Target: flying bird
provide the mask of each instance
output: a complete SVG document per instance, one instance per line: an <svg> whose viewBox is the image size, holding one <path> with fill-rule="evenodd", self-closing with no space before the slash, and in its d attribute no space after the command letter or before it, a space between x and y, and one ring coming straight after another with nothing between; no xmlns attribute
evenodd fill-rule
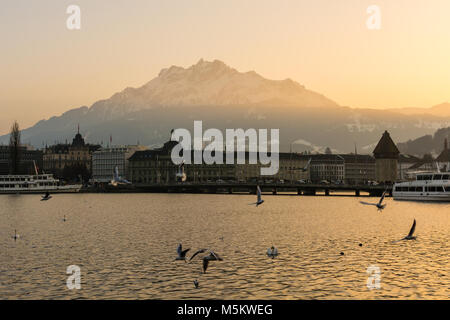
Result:
<svg viewBox="0 0 450 320"><path fill-rule="evenodd" d="M185 171L184 165L185 167L185 163L184 161L178 166L178 170L176 174L176 181L179 182L185 182L187 178Z"/></svg>
<svg viewBox="0 0 450 320"><path fill-rule="evenodd" d="M195 289L196 288L200 287L199 286L199 284L198 280L194 280Z"/></svg>
<svg viewBox="0 0 450 320"><path fill-rule="evenodd" d="M361 204L368 205L376 206L378 209L378 211L382 211L386 206L386 204L383 204L383 202L385 198L387 191L388 190L385 190L382 195L378 203L370 203L362 201L360 201Z"/></svg>
<svg viewBox="0 0 450 320"><path fill-rule="evenodd" d="M203 260L203 273L206 273L206 271L208 267L209 261L223 261L223 259L221 257L211 250L205 249L201 249L194 253L191 257L189 261L190 261L196 256L201 253L205 253L205 252L209 251L209 255L204 256L202 260Z"/></svg>
<svg viewBox="0 0 450 320"><path fill-rule="evenodd" d="M117 165L114 169L113 174L113 178L110 182L109 184L115 187L116 187L119 185L128 185L133 184L127 180L119 175L119 170Z"/></svg>
<svg viewBox="0 0 450 320"><path fill-rule="evenodd" d="M415 218L412 226L410 230L408 235L404 238L402 239L405 240L416 240L416 236L413 236L413 235L415 231L416 225L416 221Z"/></svg>
<svg viewBox="0 0 450 320"><path fill-rule="evenodd" d="M312 158L310 158L304 168L300 168L300 169L301 172L305 172L309 170L308 169L312 160Z"/></svg>
<svg viewBox="0 0 450 320"><path fill-rule="evenodd" d="M261 190L259 186L257 186L257 202L249 204L252 205L256 205L257 208L260 205L265 201L263 199L262 201Z"/></svg>
<svg viewBox="0 0 450 320"><path fill-rule="evenodd" d="M267 255L273 259L278 255L278 249L273 246L267 250Z"/></svg>
<svg viewBox="0 0 450 320"><path fill-rule="evenodd" d="M51 199L52 197L48 191L47 191L43 197L42 195L41 201L45 201Z"/></svg>
<svg viewBox="0 0 450 320"><path fill-rule="evenodd" d="M190 248L183 250L182 249L182 244L180 243L177 248L177 252L178 256L177 257L175 260L182 260L186 261L186 254L190 249Z"/></svg>

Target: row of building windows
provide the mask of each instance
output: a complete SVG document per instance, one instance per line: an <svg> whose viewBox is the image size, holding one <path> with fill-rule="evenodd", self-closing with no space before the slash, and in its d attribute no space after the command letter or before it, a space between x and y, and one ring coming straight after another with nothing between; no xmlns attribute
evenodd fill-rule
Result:
<svg viewBox="0 0 450 320"><path fill-rule="evenodd" d="M417 176L417 180L448 180L450 179L450 175L446 174L442 175L419 175Z"/></svg>

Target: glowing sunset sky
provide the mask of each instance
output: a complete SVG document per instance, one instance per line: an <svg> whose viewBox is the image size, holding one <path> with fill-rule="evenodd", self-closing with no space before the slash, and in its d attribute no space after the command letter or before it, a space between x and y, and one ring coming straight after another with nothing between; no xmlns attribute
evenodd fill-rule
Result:
<svg viewBox="0 0 450 320"><path fill-rule="evenodd" d="M219 59L240 71L254 70L266 78L275 79L290 78L342 105L357 107L428 107L450 100L450 0L444 0L162 0L131 0L127 1L89 0L3 0L0 4L0 112L0 133L7 133L12 121L16 118L24 129L37 121L106 98L128 86L137 87L156 77L161 69L173 65L188 67L202 58L209 60ZM66 9L71 3L81 6L81 30L70 31L66 27ZM370 30L366 27L367 7L373 4L380 5L382 16L381 30Z"/></svg>

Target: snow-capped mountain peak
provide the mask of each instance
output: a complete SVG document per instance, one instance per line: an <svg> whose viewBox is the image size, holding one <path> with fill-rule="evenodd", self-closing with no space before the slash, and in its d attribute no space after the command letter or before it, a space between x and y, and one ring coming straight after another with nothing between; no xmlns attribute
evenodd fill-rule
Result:
<svg viewBox="0 0 450 320"><path fill-rule="evenodd" d="M254 105L265 106L322 107L337 106L337 104L324 96L309 90L291 79L281 80L268 80L253 71L245 72L240 72L230 67L220 60L208 61L200 59L197 63L187 68L173 66L161 70L158 76L139 88L128 88L114 95L110 99L97 102L92 107L91 112L100 113L107 119L112 119L127 113L152 108L156 106L168 107L173 106L250 106Z"/></svg>
<svg viewBox="0 0 450 320"><path fill-rule="evenodd" d="M81 123L83 133L92 142L106 141L113 135L115 143L123 144L134 143L138 140L148 145L159 144L167 140L171 128L190 128L195 120L203 120L206 126L219 129L232 128L280 128L281 150L291 150L293 140L297 151L304 149L322 151L321 145L340 150L354 150L354 143L364 147L378 140L387 128L395 141L402 141L435 132L436 127L450 126L450 118L423 114L410 116L385 110L355 109L339 106L334 102L320 94L311 91L292 79L278 80L268 80L254 71L241 72L218 60L208 61L202 59L193 65L188 67L173 66L164 69L153 79L139 88L129 87L107 99L98 101L91 106L73 109L59 116L38 122L35 126L22 131L23 141L38 146L57 140L72 139L76 126ZM9 139L8 134L0 137L0 143L8 143ZM445 110L448 105L442 105L433 109Z"/></svg>

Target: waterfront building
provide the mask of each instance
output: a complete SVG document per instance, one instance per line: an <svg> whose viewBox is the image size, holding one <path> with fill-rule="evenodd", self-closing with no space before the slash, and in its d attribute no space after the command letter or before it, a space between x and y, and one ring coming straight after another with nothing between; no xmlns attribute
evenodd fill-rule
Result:
<svg viewBox="0 0 450 320"><path fill-rule="evenodd" d="M129 177L128 168L129 158L137 151L149 149L147 147L136 145L128 145L126 146L114 146L102 148L92 153L92 177L91 181L95 183L108 183L112 180L113 172L117 166L120 177Z"/></svg>
<svg viewBox="0 0 450 320"><path fill-rule="evenodd" d="M416 180L416 177L418 173L437 171L437 165L436 161L431 154L425 154L422 159L418 158L417 157L418 161L405 170L404 173L406 179L404 180Z"/></svg>
<svg viewBox="0 0 450 320"><path fill-rule="evenodd" d="M74 180L79 179L80 174L84 180L88 180L92 172L91 161L92 153L100 148L100 145L86 144L78 129L78 131L71 144L58 144L51 146L46 146L43 155L43 167L45 172L52 173L57 177L67 180Z"/></svg>
<svg viewBox="0 0 450 320"><path fill-rule="evenodd" d="M30 146L26 145L22 145L20 148L20 155L19 174L35 174L35 165L38 170L42 168L43 162L43 152L40 150L35 150ZM10 161L10 152L9 146L5 146L1 145L0 148L0 175L6 175L10 173L11 166Z"/></svg>
<svg viewBox="0 0 450 320"><path fill-rule="evenodd" d="M415 179L415 171L417 171L418 166L422 166L422 159L419 158L411 155L404 154L400 154L399 156L398 163L398 180L400 181L413 180Z"/></svg>
<svg viewBox="0 0 450 320"><path fill-rule="evenodd" d="M175 180L175 175L177 171L177 166L172 163L171 156L171 149L178 143L174 141L166 142L163 147L151 150L137 151L129 158L128 180L136 184L156 184L174 182Z"/></svg>
<svg viewBox="0 0 450 320"><path fill-rule="evenodd" d="M277 174L272 176L260 176L261 164L249 164L249 153L245 152L245 164L237 164L236 158L237 154L234 154L234 164L184 164L184 170L188 182L206 183L219 181L238 182L295 182L302 180L306 182L319 183L327 182L331 183L366 184L370 181L376 181L376 159L369 155L347 154L315 154L279 153L279 169ZM163 184L176 182L176 174L179 170L177 166L173 164L171 157L171 150L178 143L170 140L160 148L135 152L129 159L128 179L136 184Z"/></svg>
<svg viewBox="0 0 450 320"><path fill-rule="evenodd" d="M306 158L299 154L290 152L291 153L279 153L280 167L278 172L273 178L277 180L283 180L289 182L296 182L301 180L306 181L310 181L310 167L308 164L309 158Z"/></svg>
<svg viewBox="0 0 450 320"><path fill-rule="evenodd" d="M345 161L343 157L339 155L333 154L315 154L313 155L302 155L306 159L311 159L309 170L310 178L309 180L313 183L319 183L323 182L334 183L343 183L345 178Z"/></svg>
<svg viewBox="0 0 450 320"><path fill-rule="evenodd" d="M376 180L375 173L375 158L369 155L349 154L339 154L344 160L344 183L353 185L360 184L366 184L370 182Z"/></svg>
<svg viewBox="0 0 450 320"><path fill-rule="evenodd" d="M353 154L321 154L301 155L305 159L311 159L309 174L311 183L322 183L326 182L331 183L356 185L357 184L366 184L371 181L375 181L375 159L369 155L362 155L351 153Z"/></svg>
<svg viewBox="0 0 450 320"><path fill-rule="evenodd" d="M398 176L398 161L400 152L387 131L385 131L382 136L382 137L373 152L375 159L375 176L377 181L381 183L393 183L397 180Z"/></svg>
<svg viewBox="0 0 450 320"><path fill-rule="evenodd" d="M307 166L308 159L297 154L285 153L279 153L279 169L277 175L267 176L261 176L260 171L262 165L258 161L258 164L249 164L249 153L245 152L245 164L237 164L237 153L234 154L234 164L185 164L184 169L188 182L195 182L204 183L221 181L236 182L256 182L272 180L273 182L282 180L288 181L309 180L309 170L303 171L302 169ZM171 150L178 142L174 141L170 141L165 143L163 147L155 149L142 151L136 151L129 159L129 180L136 184L157 184L172 183L176 181L176 174L178 171L178 166L174 165L171 158ZM224 153L224 160L227 158Z"/></svg>
<svg viewBox="0 0 450 320"><path fill-rule="evenodd" d="M434 160L432 159L421 159L420 161L414 164L405 171L405 175L406 179L404 180L415 180L416 178L417 173L427 172L436 171L436 164Z"/></svg>
<svg viewBox="0 0 450 320"><path fill-rule="evenodd" d="M279 182L297 182L301 180L306 181L310 180L310 175L309 166L307 166L309 159L298 153L285 153L281 152L278 154L279 162L279 170L275 175L267 176L260 176L261 167L265 167L261 163L253 164L249 164L249 155L248 151L245 155L246 160L246 164L236 164L235 166L234 179L238 181L256 181ZM236 152L235 154L235 160L236 158Z"/></svg>

